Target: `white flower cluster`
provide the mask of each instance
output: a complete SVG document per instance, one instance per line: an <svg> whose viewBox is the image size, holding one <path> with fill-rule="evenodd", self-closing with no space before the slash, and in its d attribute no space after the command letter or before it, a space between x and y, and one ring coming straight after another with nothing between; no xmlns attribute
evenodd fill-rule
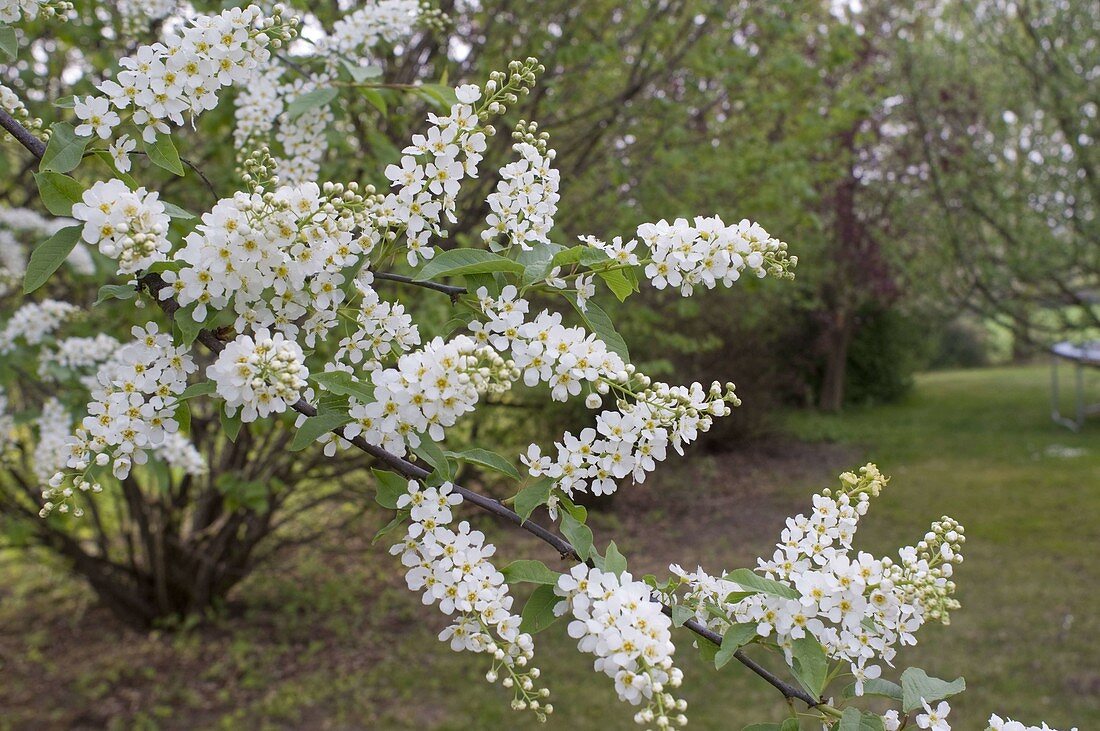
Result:
<svg viewBox="0 0 1100 731"><path fill-rule="evenodd" d="M392 44L403 41L410 36L422 12L420 0L378 0L370 4L358 8L334 23L332 33L317 43L322 50L331 49L342 56L358 61L365 51L372 49L381 42Z"/></svg>
<svg viewBox="0 0 1100 731"><path fill-rule="evenodd" d="M549 689L535 687L540 671L528 665L533 655L533 640L530 634L520 632L520 617L512 612L513 601L503 575L489 560L495 553L495 546L485 542L485 534L474 530L464 520L453 530L453 509L463 501L450 483L426 488L410 480L407 493L398 499L398 509L408 510L411 520L404 540L391 548L391 553L399 556L406 569L406 582L411 591L422 591L424 605L438 604L445 616L457 615L454 622L440 633L439 639L450 644L453 651L467 651L492 655L493 663L485 678L490 682L497 682L514 691L513 709L531 709L542 720L554 710L545 700L549 695Z"/></svg>
<svg viewBox="0 0 1100 731"><path fill-rule="evenodd" d="M150 322L144 327L135 326L132 330L135 340L122 347L97 373L97 383L80 426L69 440L67 466L74 473L58 472L49 480L49 488L43 491L43 515L49 514L55 507L62 512L69 512L69 501L75 490L99 492L100 485L87 477L90 469L110 466L116 479L126 479L133 464L143 464L148 460L147 450L158 448L171 433L178 431L179 425L174 416L176 397L185 390L187 377L196 367L186 349L174 346L171 335L159 332L158 324Z"/></svg>
<svg viewBox="0 0 1100 731"><path fill-rule="evenodd" d="M605 495L617 490L617 480L630 476L637 483L644 482L647 474L666 458L669 444L682 456L684 446L695 440L699 433L710 430L714 417L729 415L730 409L726 402L738 403L731 383L724 387L715 381L707 391L698 382L685 387L652 382L642 374L631 375L624 370L627 380L614 382L616 389L625 390L633 379L645 387L619 399L618 410L604 411L597 416L595 428L584 428L577 437L568 431L558 443L556 457L543 456L539 446L532 444L521 458L532 476L550 476L569 497L578 492ZM600 396L596 395L590 403L598 406Z"/></svg>
<svg viewBox="0 0 1100 731"><path fill-rule="evenodd" d="M269 327L295 339L303 327L309 347L338 322L337 308L344 299L342 271L375 246L370 233L358 233L359 227L368 225L370 215L356 185L310 184L287 186L268 192L240 193L220 201L201 218L201 223L186 237L184 246L175 253L175 260L190 265L177 272L164 272L164 280L170 285L160 292L163 299L174 295L181 306L195 305L192 315L196 323L206 320L209 309L223 310L231 303L238 316L235 325L239 332L251 327Z"/></svg>
<svg viewBox="0 0 1100 731"><path fill-rule="evenodd" d="M68 455L68 443L72 433L72 419L62 403L53 397L46 400L36 421L38 440L34 450L34 473L40 482L45 483L58 471L66 466Z"/></svg>
<svg viewBox="0 0 1100 731"><path fill-rule="evenodd" d="M408 446L418 447L423 434L434 441L443 440L445 428L454 425L461 416L474 410L481 394L500 392L508 389L517 376L513 365L490 348L482 347L466 336L459 336L448 342L436 337L421 349L401 356L395 367L375 370L371 374L374 390L374 401L362 403L352 397L349 414L353 421L343 429L347 440L362 435L368 441L403 457ZM336 449L328 436L322 438L330 454ZM351 446L341 441L341 447Z"/></svg>
<svg viewBox="0 0 1100 731"><path fill-rule="evenodd" d="M123 31L125 35L135 35L149 28L152 23L163 19L175 11L179 3L178 0L117 0L116 7L122 22Z"/></svg>
<svg viewBox="0 0 1100 731"><path fill-rule="evenodd" d="M29 303L16 310L0 332L0 354L9 354L18 344L21 339L25 345L31 346L40 345L65 323L81 310L77 307L66 302L51 300L44 300L36 303Z"/></svg>
<svg viewBox="0 0 1100 731"><path fill-rule="evenodd" d="M336 78L342 63L358 66L367 61L369 52L378 42L396 43L409 38L417 21L422 17L422 7L414 0L383 0L355 10L335 23L332 35L325 35L318 29L311 29L310 54L300 59L323 63L323 69L304 78L298 75L286 80L287 67L271 58L258 66L249 82L243 86L237 98L235 140L238 151L250 150L275 141L282 147L277 160L284 183L297 184L317 180L321 162L328 147L327 130L334 126L335 118L327 103L314 106L305 113L294 116L289 113L289 105L302 96L331 85Z"/></svg>
<svg viewBox="0 0 1100 731"><path fill-rule="evenodd" d="M1029 726L1017 721L1007 718L1002 718L994 714L990 717L986 731L1056 731L1044 723L1040 726ZM1077 731L1076 726L1069 731Z"/></svg>
<svg viewBox="0 0 1100 731"><path fill-rule="evenodd" d="M73 7L72 3L65 0L0 0L0 23L12 24L24 19L32 20L37 18L40 12L48 17L63 16L69 13Z"/></svg>
<svg viewBox="0 0 1100 731"><path fill-rule="evenodd" d="M92 337L71 337L60 340L51 346L43 347L39 355L38 375L45 381L56 381L61 372L71 372L80 374L80 382L90 391L97 383L94 370L88 374L89 369L97 369L103 363L109 360L122 345L117 339L104 333L100 333Z"/></svg>
<svg viewBox="0 0 1100 731"><path fill-rule="evenodd" d="M489 227L481 235L484 241L494 241L501 236L507 237L508 245L517 245L524 250L530 250L534 243L550 243L548 235L553 226L558 200L559 172L550 166L555 154L553 150L546 150L544 142L541 146L525 141L514 144L513 149L520 155L520 159L506 165L499 170L500 179L494 192L486 199L491 211L486 220Z"/></svg>
<svg viewBox="0 0 1100 731"><path fill-rule="evenodd" d="M543 310L531 321L526 320L530 302L517 296L516 286L506 285L498 298L491 297L485 287L477 289L478 305L487 320L483 323L476 320L469 328L478 342L491 345L501 351L511 350L516 368L520 371L526 385L534 386L540 382L549 383L553 400L564 401L581 393L583 383L594 384L626 375L628 367L619 355L609 350L604 342L579 327L567 327L561 324L561 314Z"/></svg>
<svg viewBox="0 0 1100 731"><path fill-rule="evenodd" d="M177 431L165 435L164 441L153 450L156 456L170 466L179 469L185 474L195 476L204 474L209 470L205 459L191 440L181 433Z"/></svg>
<svg viewBox="0 0 1100 731"><path fill-rule="evenodd" d="M890 663L896 654L896 644L916 644L914 633L930 618L947 624L949 611L959 606L953 598L952 564L962 561L959 551L965 540L962 527L948 517L941 518L915 547L901 548L899 562L862 552L850 557L857 522L888 481L871 463L855 473L841 475L842 489L813 496L814 513L789 518L772 560L759 562L759 571L788 589L782 592L763 592L730 580L710 577L701 570L689 575L676 565L670 569L690 586L687 605L697 607L697 619L721 631L727 623L708 614L702 605L708 602L723 608L731 622L753 624L760 638L773 638L789 657L793 641L810 635L821 643L828 656L848 662L856 679L856 695L862 695L864 681L880 676L879 660ZM750 594L730 604L728 596L745 592Z"/></svg>
<svg viewBox="0 0 1100 731"><path fill-rule="evenodd" d="M85 242L96 245L104 255L119 262L118 274L133 274L147 268L155 262L166 261L171 244L167 236L170 220L158 192L148 192L143 186L132 191L122 180L114 179L107 181L99 181L83 192L82 202L73 205L72 216L83 223L82 237Z"/></svg>
<svg viewBox="0 0 1100 731"><path fill-rule="evenodd" d="M402 304L382 301L375 290L360 278L354 281L361 298L355 317L356 329L341 340L333 361L353 366L361 366L366 370L376 370L382 367L380 360L407 351L421 343L420 333Z"/></svg>
<svg viewBox="0 0 1100 731"><path fill-rule="evenodd" d="M693 224L680 217L671 224L664 220L639 226L637 237L649 248L651 261L645 266L645 275L657 289L679 287L683 296L690 296L695 286L702 285L711 290L719 282L728 287L740 278L742 272L748 270L763 278L769 271L783 277L796 263L796 257L786 257L787 245L773 238L760 226L747 220L728 226L717 216L695 218Z"/></svg>
<svg viewBox="0 0 1100 731"><path fill-rule="evenodd" d="M686 701L674 698L668 689L681 686L683 674L673 663L674 646L671 640L671 620L662 613L661 605L652 599L652 589L644 582L634 580L630 572L620 575L581 564L560 577L554 592L565 599L554 608L559 616L569 612L573 618L568 627L569 636L579 641L578 650L595 655L594 669L613 679L619 699L634 705L646 704L633 719L641 725L655 724L659 728L686 725Z"/></svg>
<svg viewBox="0 0 1100 731"><path fill-rule="evenodd" d="M289 405L297 402L306 383L308 370L304 364L304 353L299 345L278 332L271 334L265 327L255 330L253 337L243 333L226 345L214 363L207 368L206 374L216 385L216 393L224 399L227 413L232 416L240 409L242 422L251 422L274 413L283 413Z"/></svg>
<svg viewBox="0 0 1100 731"><path fill-rule="evenodd" d="M7 85L0 83L0 108L6 111L19 123L42 141L47 142L51 133L50 129L41 118L33 116L19 95ZM1 4L6 0L0 0Z"/></svg>
<svg viewBox="0 0 1100 731"><path fill-rule="evenodd" d="M167 36L164 41L140 47L135 53L120 60L121 70L116 78L103 81L97 87L101 94L76 99L74 111L82 123L76 127L76 134L109 139L127 114L148 143L155 142L157 134L169 132L168 121L181 126L185 121L184 114L194 117L217 106L220 88L248 81L255 66L270 57L268 46L277 47L294 35L297 18L282 19L282 7L277 5L268 18L258 6L250 5L244 8L230 8L217 15L198 15L178 33Z"/></svg>
<svg viewBox="0 0 1100 731"><path fill-rule="evenodd" d="M294 185L317 180L320 173L320 165L328 146L326 131L332 127L335 117L328 105L315 106L305 113L292 117L287 108L295 99L327 85L332 79L329 73L314 74L307 78L296 77L284 82L285 66L270 60L259 67L248 84L244 85L237 99L235 135L236 148L242 155L245 150L255 149L274 140L281 145L282 153L276 160L283 183Z"/></svg>
<svg viewBox="0 0 1100 731"><path fill-rule="evenodd" d="M431 236L446 236L441 223L444 216L454 222L455 201L462 179L475 176L486 146L486 133L479 129L480 120L472 104L481 98L482 90L474 84L456 88L457 104L453 105L448 116L428 115L431 126L426 133L413 136L411 145L405 148L400 163L387 166L385 176L397 190L386 197L384 208L386 217L405 228L409 264L414 265L421 259L431 259L435 250L428 243Z"/></svg>

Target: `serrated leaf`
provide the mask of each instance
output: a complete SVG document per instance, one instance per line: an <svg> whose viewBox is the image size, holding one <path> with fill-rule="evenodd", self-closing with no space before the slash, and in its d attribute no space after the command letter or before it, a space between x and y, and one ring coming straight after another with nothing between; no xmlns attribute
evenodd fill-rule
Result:
<svg viewBox="0 0 1100 731"><path fill-rule="evenodd" d="M695 610L680 604L676 604L671 607L671 611L673 626L677 628L683 626L685 622L695 617Z"/></svg>
<svg viewBox="0 0 1100 731"><path fill-rule="evenodd" d="M59 230L47 240L35 247L30 256L24 278L23 294L28 294L41 287L65 260L76 245L80 238L81 226L71 226Z"/></svg>
<svg viewBox="0 0 1100 731"><path fill-rule="evenodd" d="M912 667L905 670L901 677L902 699L903 710L907 713L922 707L922 699L930 704L957 694L965 690L965 680L961 677L949 682L927 675L925 671L919 668Z"/></svg>
<svg viewBox="0 0 1100 731"><path fill-rule="evenodd" d="M0 25L0 51L6 56L7 60L12 61L16 59L18 51L18 41L14 29L8 25Z"/></svg>
<svg viewBox="0 0 1100 731"><path fill-rule="evenodd" d="M215 394L216 390L216 384L211 381L204 381L189 386L177 397L177 401L185 401L196 397Z"/></svg>
<svg viewBox="0 0 1100 731"><path fill-rule="evenodd" d="M604 281L615 296L621 302L633 293L634 289L621 270L615 269L611 270L601 270L597 271L597 275Z"/></svg>
<svg viewBox="0 0 1100 731"><path fill-rule="evenodd" d="M475 448L456 452L446 451L445 455L449 458L478 465L505 475L517 481L521 479L520 473L509 461L502 456L487 450Z"/></svg>
<svg viewBox="0 0 1100 731"><path fill-rule="evenodd" d="M627 571L627 560L618 549L614 541L609 543L604 559L604 570L619 575Z"/></svg>
<svg viewBox="0 0 1100 731"><path fill-rule="evenodd" d="M176 326L179 330L181 344L185 346L189 346L193 344L203 327L203 323L195 321L193 315L194 307L182 308L177 309L173 317Z"/></svg>
<svg viewBox="0 0 1100 731"><path fill-rule="evenodd" d="M338 90L331 87L320 87L299 96L287 105L286 116L290 121L294 121L308 111L328 104L338 96Z"/></svg>
<svg viewBox="0 0 1100 731"><path fill-rule="evenodd" d="M497 254L479 249L467 249L463 248L439 252L423 266L416 276L416 280L425 281L445 276L451 277L498 272L509 272L522 275L524 268L522 264Z"/></svg>
<svg viewBox="0 0 1100 731"><path fill-rule="evenodd" d="M184 176L183 164L170 134L159 134L153 143L145 142L144 148L151 162L160 167L178 176Z"/></svg>
<svg viewBox="0 0 1100 731"><path fill-rule="evenodd" d="M289 447L289 451L301 451L313 443L324 434L348 423L353 419L346 412L338 411L319 412L316 416L307 418L298 429Z"/></svg>
<svg viewBox="0 0 1100 731"><path fill-rule="evenodd" d="M451 480L455 476L452 467L445 454L438 444L425 435L421 439L419 445L413 449L414 453L433 468L433 472L446 480Z"/></svg>
<svg viewBox="0 0 1100 731"><path fill-rule="evenodd" d="M514 506L522 521L527 521L535 508L548 502L554 483L551 478L543 477L521 490L514 498Z"/></svg>
<svg viewBox="0 0 1100 731"><path fill-rule="evenodd" d="M812 637L806 636L792 641L792 670L795 676L807 691L815 697L820 697L823 692L828 673L828 660L820 643Z"/></svg>
<svg viewBox="0 0 1100 731"><path fill-rule="evenodd" d="M360 83L382 76L383 71L381 67L373 65L363 66L346 61L343 64L349 75L355 82Z"/></svg>
<svg viewBox="0 0 1100 731"><path fill-rule="evenodd" d="M570 300L574 307L581 316L589 330L595 334L607 346L609 350L619 355L625 362L629 363L629 353L625 341L615 328L610 318L600 307L590 300L586 304L586 309L582 310L574 298Z"/></svg>
<svg viewBox="0 0 1100 731"><path fill-rule="evenodd" d="M94 304L98 305L109 299L128 300L135 298L137 295L137 289L131 285L105 285L99 288L97 299Z"/></svg>
<svg viewBox="0 0 1100 731"><path fill-rule="evenodd" d="M500 570L508 584L521 583L529 583L552 586L556 585L560 574L551 570L540 561L534 560L517 560Z"/></svg>
<svg viewBox="0 0 1100 731"><path fill-rule="evenodd" d="M847 707L843 713L837 731L884 731L884 725L881 717L877 715L863 712L858 709L851 707Z"/></svg>
<svg viewBox="0 0 1100 731"><path fill-rule="evenodd" d="M179 425L179 431L182 433L187 433L190 431L191 419L190 405L185 401L181 401L176 408L173 417Z"/></svg>
<svg viewBox="0 0 1100 731"><path fill-rule="evenodd" d="M409 490L409 480L395 473L376 469L371 469L377 481L376 501L384 507L391 509L397 509L397 500Z"/></svg>
<svg viewBox="0 0 1100 731"><path fill-rule="evenodd" d="M233 442L235 442L242 426L242 422L240 416L239 411L230 417L223 408L219 414L220 423L224 434Z"/></svg>
<svg viewBox="0 0 1100 731"><path fill-rule="evenodd" d="M723 635L722 643L714 659L716 669L720 669L730 661L739 649L750 642L756 635L756 626L749 623L738 623L730 626Z"/></svg>
<svg viewBox="0 0 1100 731"><path fill-rule="evenodd" d="M553 610L562 599L555 594L553 586L545 585L540 585L534 591L521 612L521 618L520 631L532 634L539 632L553 624L558 618Z"/></svg>
<svg viewBox="0 0 1100 731"><path fill-rule="evenodd" d="M167 201L161 200L161 202L170 218L183 220L196 219L195 215L178 206Z"/></svg>
<svg viewBox="0 0 1100 731"><path fill-rule="evenodd" d="M443 111L449 111L452 106L458 103L457 97L453 88L442 84L423 84L416 88L418 92L426 99L431 102L439 109Z"/></svg>
<svg viewBox="0 0 1100 731"><path fill-rule="evenodd" d="M790 599L797 599L801 596L796 589L780 582L765 578L746 568L741 568L727 574L722 578L740 585L746 589Z"/></svg>
<svg viewBox="0 0 1100 731"><path fill-rule="evenodd" d="M52 130L49 142L44 152L39 165L39 170L67 173L77 168L82 161L85 149L91 138L77 136L72 125L64 122L52 124Z"/></svg>
<svg viewBox="0 0 1100 731"><path fill-rule="evenodd" d="M903 694L901 686L891 681L880 678L875 678L864 681L863 696L872 695L890 698L899 702L903 700ZM855 697L855 683L845 687L844 696L849 698Z"/></svg>
<svg viewBox="0 0 1100 731"><path fill-rule="evenodd" d="M593 536L591 529L566 512L561 514L561 531L573 546L582 560L586 560L592 556Z"/></svg>
<svg viewBox="0 0 1100 731"><path fill-rule="evenodd" d="M83 185L69 176L59 173L46 171L34 173L34 178L38 187L41 200L49 212L58 216L71 216L73 204L80 202L85 189Z"/></svg>
<svg viewBox="0 0 1100 731"><path fill-rule="evenodd" d="M364 98L382 114L385 115L388 113L388 106L384 96L379 90L371 88L361 88L360 93Z"/></svg>
<svg viewBox="0 0 1100 731"><path fill-rule="evenodd" d="M355 378L352 374L340 371L312 373L309 379L320 385L325 390L337 395L352 396L364 403L374 402L374 383L362 382Z"/></svg>
<svg viewBox="0 0 1100 731"><path fill-rule="evenodd" d="M609 261L607 254L599 249L585 245L577 245L558 252L553 256L552 266L564 266L575 264L586 266Z"/></svg>

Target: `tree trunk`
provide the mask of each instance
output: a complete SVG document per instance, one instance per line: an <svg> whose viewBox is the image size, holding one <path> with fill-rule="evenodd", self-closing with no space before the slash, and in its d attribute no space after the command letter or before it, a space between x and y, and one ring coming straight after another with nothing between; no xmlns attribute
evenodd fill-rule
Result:
<svg viewBox="0 0 1100 731"><path fill-rule="evenodd" d="M848 354L853 334L853 320L845 311L835 313L835 319L825 334L824 343L824 368L818 406L823 411L838 412L843 408L847 371Z"/></svg>

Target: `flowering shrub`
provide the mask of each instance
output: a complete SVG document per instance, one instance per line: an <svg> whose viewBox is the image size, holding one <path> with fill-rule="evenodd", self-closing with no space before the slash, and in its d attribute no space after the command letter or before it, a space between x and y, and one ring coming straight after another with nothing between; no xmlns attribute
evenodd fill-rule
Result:
<svg viewBox="0 0 1100 731"><path fill-rule="evenodd" d="M388 0L354 11L287 60L300 23L290 10L250 5L165 25L161 42L138 46L89 93L70 100L75 123L34 120L13 90L5 89L0 123L39 161L38 183L44 208L72 220L56 224L25 212L4 213L5 228L52 234L25 259L14 236L5 238L4 281L22 281L28 300L5 320L0 351L31 350L43 374L63 373L68 386L87 390L74 423L66 406L53 397L43 403L34 429L18 424L7 394L0 394L0 445L9 451L30 438L42 520L73 520L98 509L99 494L128 489L136 469L156 463L171 474L199 475L211 468L193 441L191 409L216 408L221 439L233 443L247 426L280 425L294 435L273 448L373 460L378 503L396 514L387 530L406 530L392 549L404 568L407 585L450 619L439 638L453 649L490 655L486 679L512 691L512 707L547 721L554 710L535 661L535 635L568 614L567 631L642 726L664 728L688 723L673 638L690 641L720 669L735 659L791 700L792 717L776 728L792 730L805 715L832 729L949 729L947 699L965 688L909 667L896 683L881 677L926 621L948 622L966 533L946 515L895 559L855 551L856 526L888 482L872 464L840 477L840 488L814 495L812 512L789 519L771 558L718 575L671 566L669 579L633 575L614 542L599 550L578 496L604 495L643 480L674 452L679 455L738 403L732 383L673 385L655 381L632 366L627 345L597 301L608 293L623 301L647 284L691 297L699 288L732 287L743 274L791 278L796 262L785 244L748 219L729 225L716 216L643 224L632 236L584 237L570 247L552 240L560 179L547 135L526 120L514 125L512 153L487 201L481 248L444 245L464 183L475 176L498 123L544 70L534 58L513 62L482 84L459 84L380 176L387 187L319 179L325 146L306 142L333 123L331 106L343 83L371 86L370 44L404 39L416 23L438 22L438 15L406 0ZM189 176L173 140L175 130L223 103L237 87L235 141L241 186L197 217L131 177L139 138L149 163L179 176ZM558 402L583 397L594 423L545 449L535 443L515 460L483 450L443 451L449 429L520 380ZM64 262L89 274L89 257L104 284L99 301L132 300L150 312L125 335L61 338L58 332L84 308L36 295ZM463 503L479 507L541 538L577 565L561 575L535 559L494 566L495 547L455 513ZM409 313L374 289L380 280L433 290L449 295L456 314L446 332L423 335ZM466 460L518 482L515 496L502 504L455 483L456 465ZM0 11L10 22L42 10L65 15L64 4L23 3ZM786 662L789 680L762 667L747 652L771 648ZM884 696L895 707L881 715L864 709L861 697ZM517 613L510 585L534 583L530 599ZM109 167L107 180L83 164L91 156ZM544 508L558 532L529 520ZM993 715L992 729L1024 728ZM852 681L838 697L832 688L841 678ZM305 78L287 82L287 68Z"/></svg>

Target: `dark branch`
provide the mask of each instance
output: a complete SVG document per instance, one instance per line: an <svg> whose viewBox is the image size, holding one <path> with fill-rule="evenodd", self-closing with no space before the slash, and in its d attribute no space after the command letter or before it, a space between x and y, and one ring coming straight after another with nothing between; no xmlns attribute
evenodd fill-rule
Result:
<svg viewBox="0 0 1100 731"><path fill-rule="evenodd" d="M467 293L467 289L463 287L448 285L427 281L416 280L407 276L385 272L373 271L374 277L378 279L396 282L413 286L416 286L441 292L450 296L453 302L459 296Z"/></svg>
<svg viewBox="0 0 1100 731"><path fill-rule="evenodd" d="M566 540L537 524L524 520L515 512L497 500L454 483L453 488L466 501L522 529L551 546L565 559L582 560L575 548ZM360 436L348 441L361 451L374 457L409 479L423 480L431 474L428 470L368 442ZM786 682L738 650L733 656L742 664L778 690L785 698L801 700L810 707L823 706L825 702ZM40 158L45 146L5 112L0 109L0 123L35 156ZM140 279L140 286L145 288L165 313L171 317L180 307L172 297L162 299L159 293L168 286L158 274L148 274ZM707 628L695 620L689 620L682 626L720 647L723 639L721 635ZM215 332L203 329L196 338L214 353L220 353L225 347L225 343ZM308 417L316 416L317 411L315 407L302 399L291 406L295 411ZM346 439L340 428L331 431L342 439ZM663 611L670 614L671 608L663 604ZM407 283L430 284L409 279ZM386 275L398 282L397 275Z"/></svg>

